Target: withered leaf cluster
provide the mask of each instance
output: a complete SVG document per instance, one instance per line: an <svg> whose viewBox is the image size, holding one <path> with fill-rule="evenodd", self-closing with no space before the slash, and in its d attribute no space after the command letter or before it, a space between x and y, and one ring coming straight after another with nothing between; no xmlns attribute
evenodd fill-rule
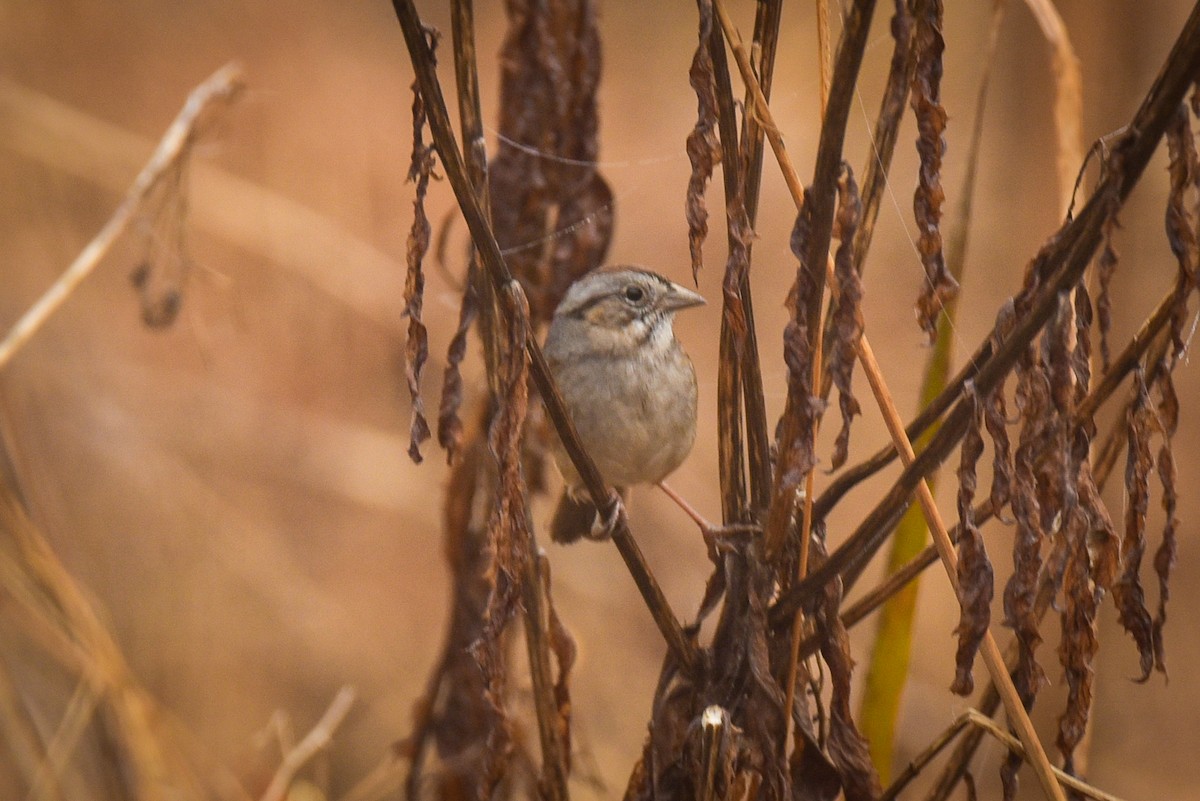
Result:
<svg viewBox="0 0 1200 801"><path fill-rule="evenodd" d="M612 229L611 194L594 165L597 152L595 92L599 76L599 42L594 5L586 0L508 4L510 26L504 49L499 156L488 165L482 149L469 3L455 4L456 70L459 78L464 132L471 135L466 164L477 198L490 202L494 228L516 280L495 293L473 252L456 333L450 342L439 419L439 443L448 450L452 466L443 525L455 588L445 651L416 710L414 732L397 752L413 762L407 788L410 799L427 792L455 799L507 797L532 793L564 799L571 745L569 676L576 646L550 599L549 566L538 554L529 522L529 489L539 465L538 440L528 436L530 376L526 345L574 278L601 264ZM424 280L421 263L429 244L429 227L422 204L433 168L434 145L425 145L426 99L418 90L414 107L414 166L410 177L417 185L416 217L410 239L406 305L409 327L407 374L413 401L413 452L428 435L418 391L421 368L428 354L427 336L420 319ZM514 619L521 616L532 663L536 716L542 724L540 774L512 715ZM492 393L478 413L479 424L466 430L458 414L463 398L461 367L471 326L479 326ZM403 23L417 19L413 8L397 6Z"/></svg>
<svg viewBox="0 0 1200 801"><path fill-rule="evenodd" d="M520 280L528 296L535 325L546 323L573 280L604 262L613 226L613 200L610 188L594 166L599 152L596 92L599 83L601 62L595 3L588 0L510 0L506 3L509 25L499 60L501 70L498 154L488 168L494 231L509 267Z"/></svg>

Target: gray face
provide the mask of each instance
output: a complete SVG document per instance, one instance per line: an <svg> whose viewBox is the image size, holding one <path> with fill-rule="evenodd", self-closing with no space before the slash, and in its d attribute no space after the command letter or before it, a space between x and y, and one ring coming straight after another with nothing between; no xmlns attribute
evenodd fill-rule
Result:
<svg viewBox="0 0 1200 801"><path fill-rule="evenodd" d="M666 318L680 309L702 304L704 300L696 293L675 284L656 274L636 269L625 269L590 274L574 284L556 311L556 317L573 318L603 329L625 329L634 322Z"/></svg>

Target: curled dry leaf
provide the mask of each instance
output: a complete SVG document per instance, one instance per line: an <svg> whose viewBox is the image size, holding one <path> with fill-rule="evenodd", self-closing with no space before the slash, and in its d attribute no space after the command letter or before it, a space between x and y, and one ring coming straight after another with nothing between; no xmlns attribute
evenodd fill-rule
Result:
<svg viewBox="0 0 1200 801"><path fill-rule="evenodd" d="M973 401L974 411L962 442L960 466L957 474L959 483L957 498L960 521L958 573L958 592L960 608L960 621L956 629L959 640L956 656L956 674L950 690L961 695L969 695L974 689L972 670L975 657L990 624L990 607L994 589L993 570L985 549L981 533L976 525L972 506L977 486L976 465L983 451L983 442L981 429L982 405L973 385L968 384L964 390Z"/></svg>
<svg viewBox="0 0 1200 801"><path fill-rule="evenodd" d="M1156 460L1157 473L1163 491L1162 504L1165 520L1161 543L1155 554L1154 565L1159 591L1159 603L1151 626L1151 638L1155 668L1165 673L1165 648L1163 639L1171 571L1176 558L1178 521L1176 513L1178 498L1172 440L1178 424L1179 404L1171 375L1186 347L1185 334L1188 300L1197 287L1197 270L1200 265L1200 240L1195 229L1200 222L1186 199L1190 190L1193 194L1192 203L1200 202L1200 164L1187 108L1181 106L1166 133L1169 158L1170 189L1166 213L1166 230L1169 244L1177 260L1180 279L1171 311L1170 326L1171 348L1156 367L1153 382L1158 397L1156 421L1162 437ZM1193 114L1200 108L1200 88L1194 88L1190 103Z"/></svg>
<svg viewBox="0 0 1200 801"><path fill-rule="evenodd" d="M1133 638L1139 652L1141 673L1138 681L1146 681L1153 667L1152 618L1146 606L1140 578L1140 567L1146 545L1146 518L1149 501L1149 482L1153 463L1150 444L1153 414L1143 372L1139 366L1134 375L1134 399L1127 416L1128 449L1125 476L1125 530L1121 549L1122 567L1120 576L1113 587L1114 601L1118 610L1120 623Z"/></svg>
<svg viewBox="0 0 1200 801"><path fill-rule="evenodd" d="M509 725L503 713L487 701L483 676L470 648L481 639L494 575L491 556L487 543L486 499L494 494L495 474L482 432L478 430L467 439L461 458L451 467L443 511L445 551L453 586L452 606L442 659L436 668L424 696L413 709L413 734L396 747L413 762L406 788L407 798L415 799L423 783L433 780L437 797L474 797L485 766L488 744L498 736L493 730ZM425 754L433 742L441 761L437 770L425 769Z"/></svg>
<svg viewBox="0 0 1200 801"><path fill-rule="evenodd" d="M463 424L459 414L463 399L463 381L461 373L461 364L466 354L469 331L479 313L478 268L472 251L472 261L460 306L457 328L448 347L446 367L444 371L438 418L437 435L439 445L446 451L448 463L452 463L458 454L461 446L463 434Z"/></svg>
<svg viewBox="0 0 1200 801"><path fill-rule="evenodd" d="M1090 526L1088 516L1078 506L1065 523L1063 530L1066 540L1066 560L1062 584L1063 605L1061 617L1062 636L1059 647L1059 657L1066 676L1068 695L1065 711L1060 718L1057 743L1064 759L1063 769L1074 775L1074 750L1084 735L1091 707L1094 674L1092 664L1099 646L1095 629L1098 600L1089 573L1088 539Z"/></svg>
<svg viewBox="0 0 1200 801"><path fill-rule="evenodd" d="M1014 683L1026 707L1030 708L1045 677L1034 655L1042 640L1035 608L1039 573L1042 564L1041 551L1045 535L1037 489L1036 465L1042 445L1049 404L1049 383L1037 354L1036 345L1029 345L1018 364L1015 403L1022 424L1015 455L1010 505L1015 527L1012 558L1013 571L1003 593L1005 624L1014 630L1018 646L1018 665L1014 677Z"/></svg>
<svg viewBox="0 0 1200 801"><path fill-rule="evenodd" d="M431 228L425 209L425 198L435 163L436 151L434 144L425 144L424 137L427 120L424 99L415 80L413 86L413 145L408 180L415 183L414 216L407 243L407 268L404 299L404 314L408 319L405 359L406 380L412 408L411 414L409 456L416 463L423 461L419 446L432 435L424 413L424 406L420 391L421 374L428 355L428 334L422 319L425 279L423 269L423 259L429 248ZM437 40L435 36L427 32L432 52Z"/></svg>
<svg viewBox="0 0 1200 801"><path fill-rule="evenodd" d="M781 495L795 492L804 477L816 463L814 444L816 427L823 409L820 399L813 392L812 373L813 355L808 335L809 327L820 323L806 319L810 296L816 291L806 259L808 249L806 244L810 231L810 203L806 201L797 216L790 242L792 252L799 260L795 281L788 294L787 304L791 317L784 331L784 358L788 373L788 393L784 416L780 421L779 466Z"/></svg>
<svg viewBox="0 0 1200 801"><path fill-rule="evenodd" d="M915 19L914 31L917 60L911 90L911 104L914 110L918 127L917 151L920 158L918 185L914 195L914 213L919 233L917 245L926 274L926 280L917 302L918 321L932 343L936 336L937 319L945 302L957 292L958 285L945 264L940 228L941 206L944 199L940 173L945 146L944 132L947 116L940 99L940 83L942 75L942 56L945 44L942 35L943 3L939 0L931 0Z"/></svg>
<svg viewBox="0 0 1200 801"><path fill-rule="evenodd" d="M697 276L702 264L702 246L708 232L708 213L704 200L704 191L721 156L717 130L718 114L714 68L710 48L714 22L714 12L711 0L699 0L699 28L698 43L689 71L689 81L697 96L697 121L686 140L686 150L692 167L686 192L685 213L688 225L689 246L693 276Z"/></svg>
<svg viewBox="0 0 1200 801"><path fill-rule="evenodd" d="M830 349L830 373L834 386L838 388L842 426L837 436L830 468L836 470L844 464L847 458L852 419L862 411L860 405L852 392L851 382L858 344L863 332L863 322L861 306L863 290L860 276L854 265L854 241L862 211L858 188L849 165L844 163L838 184L838 207L835 224L835 234L840 241L835 257L836 300L832 313L832 331L834 339Z"/></svg>

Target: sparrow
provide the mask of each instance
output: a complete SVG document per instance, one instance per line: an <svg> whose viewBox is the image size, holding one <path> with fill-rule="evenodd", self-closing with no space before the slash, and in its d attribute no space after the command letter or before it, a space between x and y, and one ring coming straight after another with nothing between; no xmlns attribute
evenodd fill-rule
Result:
<svg viewBox="0 0 1200 801"><path fill-rule="evenodd" d="M681 464L693 446L696 431L697 387L693 364L674 334L673 323L676 312L706 303L701 295L644 268L620 265L591 272L573 283L554 313L543 351L586 452L592 457L603 478L625 498L631 485L658 484ZM557 435L551 444L566 485L550 527L552 540L565 544L600 529L596 510Z"/></svg>

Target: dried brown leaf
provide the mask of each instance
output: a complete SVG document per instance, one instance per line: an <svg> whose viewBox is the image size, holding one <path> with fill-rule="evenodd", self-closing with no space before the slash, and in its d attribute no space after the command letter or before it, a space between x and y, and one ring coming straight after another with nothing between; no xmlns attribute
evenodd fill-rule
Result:
<svg viewBox="0 0 1200 801"><path fill-rule="evenodd" d="M413 145L408 180L415 183L414 217L407 242L404 316L408 317L408 323L405 353L405 373L412 408L411 412L409 456L416 463L423 461L419 446L432 435L424 413L424 406L420 391L421 374L428 355L428 333L422 319L425 279L423 269L423 259L430 246L431 227L425 211L425 198L436 160L436 147L431 143L427 145L424 140L427 118L424 99L415 80L413 86ZM427 32L432 52L438 37Z"/></svg>
<svg viewBox="0 0 1200 801"><path fill-rule="evenodd" d="M860 276L854 266L853 244L862 211L858 188L849 165L844 163L838 184L838 207L835 232L840 241L835 257L836 299L832 312L832 331L834 339L830 349L830 373L834 386L838 388L842 426L837 436L831 461L831 469L836 470L847 460L851 424L853 417L861 412L861 407L852 392L851 380L856 358L856 351L863 332L863 321L861 307L863 290Z"/></svg>
<svg viewBox="0 0 1200 801"><path fill-rule="evenodd" d="M982 404L972 385L968 384L964 389L974 405L974 411L962 441L960 466L957 473L959 484L957 499L960 521L958 575L958 598L960 606L960 620L956 630L959 639L956 656L956 674L950 690L961 695L970 695L974 687L972 668L976 654L989 627L994 586L993 570L984 546L982 536L975 522L973 504L977 486L976 465L983 451L983 442L981 429Z"/></svg>
<svg viewBox="0 0 1200 801"><path fill-rule="evenodd" d="M918 321L932 343L936 336L936 323L944 303L958 292L958 284L948 270L944 258L940 228L941 206L944 200L940 174L945 145L944 134L947 116L941 103L940 88L942 73L942 56L945 45L942 35L943 3L939 0L932 0L926 4L925 13L916 17L914 31L917 62L911 89L910 103L915 112L918 128L917 150L920 158L918 185L914 195L914 212L919 234L917 245L926 274L926 280L917 302Z"/></svg>
<svg viewBox="0 0 1200 801"><path fill-rule="evenodd" d="M1118 610L1120 623L1133 638L1139 652L1141 673L1138 681L1146 681L1153 668L1153 641L1151 616L1146 606L1140 578L1140 567L1146 545L1146 517L1148 508L1150 472L1153 468L1150 440L1152 435L1153 415L1143 369L1139 368L1134 373L1134 398L1127 416L1128 449L1125 476L1125 529L1122 545L1122 572L1113 587L1114 601Z"/></svg>
<svg viewBox="0 0 1200 801"><path fill-rule="evenodd" d="M1045 677L1034 655L1042 639L1035 607L1039 573L1042 565L1041 550L1045 536L1037 486L1037 462L1044 444L1045 426L1050 404L1049 381L1038 357L1036 345L1030 345L1019 362L1015 402L1021 421L1021 430L1014 459L1011 505L1015 526L1013 545L1013 570L1003 595L1006 624L1015 631L1018 647L1018 665L1014 677L1014 683L1026 707L1030 708Z"/></svg>
<svg viewBox="0 0 1200 801"><path fill-rule="evenodd" d="M686 140L686 150L692 168L687 187L685 206L692 270L695 280L702 265L702 246L708 232L708 213L704 200L704 191L721 156L717 130L718 112L714 67L710 50L714 19L712 0L700 0L698 44L689 71L689 81L697 96L697 121Z"/></svg>
<svg viewBox="0 0 1200 801"><path fill-rule="evenodd" d="M1177 498L1175 464L1169 437L1165 437L1157 459L1158 474L1163 490L1162 506L1166 517L1161 543L1155 554L1154 565L1159 587L1159 602L1152 625L1152 642L1156 669L1166 674L1165 646L1163 636L1167 616L1166 609L1169 598L1170 575L1176 559L1178 520L1176 516Z"/></svg>
<svg viewBox="0 0 1200 801"><path fill-rule="evenodd" d="M1089 522L1081 508L1069 517L1063 528L1067 543L1067 556L1063 579L1063 608L1061 616L1062 635L1059 648L1059 657L1065 673L1068 691L1066 708L1059 721L1058 746L1064 758L1063 770L1074 775L1074 750L1084 736L1091 707L1094 675L1092 664L1099 645L1096 634L1097 595L1090 579L1088 550Z"/></svg>
<svg viewBox="0 0 1200 801"><path fill-rule="evenodd" d="M815 432L824 407L820 397L814 394L812 377L813 355L808 335L809 326L820 322L806 320L809 296L816 291L806 260L807 248L805 244L809 235L811 204L806 202L797 217L791 237L791 249L799 260L795 281L787 298L790 319L784 330L784 359L788 372L788 392L784 414L780 421L777 434L779 455L778 464L778 495L771 504L786 503L794 496L805 476L816 465Z"/></svg>
<svg viewBox="0 0 1200 801"><path fill-rule="evenodd" d="M479 313L478 278L478 267L472 252L472 261L460 306L458 324L448 348L446 366L444 370L437 429L438 444L447 452L447 462L451 464L460 452L463 434L463 424L459 414L463 399L463 381L461 373L461 364L466 354L469 331Z"/></svg>

